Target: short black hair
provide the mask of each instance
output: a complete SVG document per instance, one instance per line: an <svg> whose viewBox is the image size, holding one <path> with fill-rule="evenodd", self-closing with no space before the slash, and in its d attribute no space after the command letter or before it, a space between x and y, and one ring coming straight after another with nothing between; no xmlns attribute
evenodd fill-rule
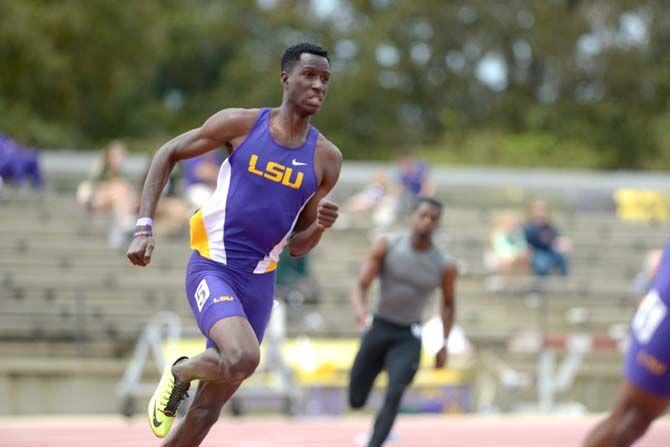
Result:
<svg viewBox="0 0 670 447"><path fill-rule="evenodd" d="M306 42L298 44L289 47L283 52L281 60L281 70L283 71L290 72L298 61L303 53L312 54L326 58L330 64L330 61L327 50L324 48L316 44Z"/></svg>
<svg viewBox="0 0 670 447"><path fill-rule="evenodd" d="M422 196L416 200L414 207L415 212L421 205L425 203L430 205L434 207L438 210L439 215L441 216L444 208L443 203L437 199L432 197Z"/></svg>

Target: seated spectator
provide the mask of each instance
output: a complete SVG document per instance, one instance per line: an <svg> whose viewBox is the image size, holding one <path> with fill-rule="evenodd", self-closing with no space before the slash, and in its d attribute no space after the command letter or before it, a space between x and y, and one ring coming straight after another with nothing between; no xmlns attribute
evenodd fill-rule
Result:
<svg viewBox="0 0 670 447"><path fill-rule="evenodd" d="M194 158L184 160L181 164L183 168L183 196L193 211L202 207L215 190L220 167L226 157L223 151L211 151Z"/></svg>
<svg viewBox="0 0 670 447"><path fill-rule="evenodd" d="M385 174L382 172L377 172L373 177L373 181L362 190L349 198L345 203L345 208L346 208L353 212L369 211L374 209L382 200L389 191L389 186Z"/></svg>
<svg viewBox="0 0 670 447"><path fill-rule="evenodd" d="M560 236L558 229L551 223L545 202L540 200L534 200L529 207L529 220L525 227L524 231L526 240L531 251L530 258L530 265L534 274L541 276L548 275L555 271L565 277L568 273L568 264L566 255L570 248L570 243L568 239Z"/></svg>
<svg viewBox="0 0 670 447"><path fill-rule="evenodd" d="M362 190L350 197L344 203L340 215L336 224L336 229L347 229L351 227L352 215L364 213L371 213L373 222L376 227L384 228L391 224L395 220L397 203L398 202L397 191L393 184L389 182L385 174L380 171L373 176L373 181Z"/></svg>
<svg viewBox="0 0 670 447"><path fill-rule="evenodd" d="M108 238L110 246L118 247L125 243L127 238L133 231L135 227L135 221L138 198L136 193L129 180L124 176L122 169L127 157L127 150L124 144L119 141L114 141L104 148L93 168L88 179L79 184L77 191L77 202L93 215L101 213L111 213L113 219Z"/></svg>
<svg viewBox="0 0 670 447"><path fill-rule="evenodd" d="M522 274L527 273L528 267L528 254L527 245L524 232L520 225L516 214L510 211L499 214L496 220L495 226L492 231L489 238L489 249L485 256L485 264L488 269L497 273L504 274Z"/></svg>
<svg viewBox="0 0 670 447"><path fill-rule="evenodd" d="M401 188L399 208L402 213L413 209L415 203L421 197L434 197L436 193L435 185L430 174L430 166L424 161L414 157L406 150L397 151L396 159L397 175L397 180Z"/></svg>
<svg viewBox="0 0 670 447"><path fill-rule="evenodd" d="M39 154L37 149L23 147L7 136L0 134L0 178L3 184L10 184L20 188L24 185L26 180L29 179L32 187L38 190L42 188L43 184L42 174L39 164Z"/></svg>

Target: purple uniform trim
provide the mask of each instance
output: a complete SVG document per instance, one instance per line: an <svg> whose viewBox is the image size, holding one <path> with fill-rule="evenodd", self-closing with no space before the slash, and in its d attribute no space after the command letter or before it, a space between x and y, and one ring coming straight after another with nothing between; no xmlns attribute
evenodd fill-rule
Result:
<svg viewBox="0 0 670 447"><path fill-rule="evenodd" d="M275 283L275 272L256 274L233 270L220 263L204 258L196 251L192 251L187 267L186 278L186 292L191 309L200 330L207 339L207 347L215 346L214 342L207 336L213 324L222 319L233 316L241 316L248 320L260 344L272 311Z"/></svg>
<svg viewBox="0 0 670 447"><path fill-rule="evenodd" d="M670 316L668 311L670 300L670 241L664 248L662 259L651 289L638 308L632 321L631 328L630 346L626 357L624 366L626 378L635 385L657 396L670 398Z"/></svg>

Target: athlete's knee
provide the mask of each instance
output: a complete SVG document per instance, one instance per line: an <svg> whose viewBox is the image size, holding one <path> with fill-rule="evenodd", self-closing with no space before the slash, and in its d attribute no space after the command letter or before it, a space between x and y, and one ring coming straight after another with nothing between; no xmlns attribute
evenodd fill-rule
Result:
<svg viewBox="0 0 670 447"><path fill-rule="evenodd" d="M363 407L365 405L366 401L366 396L361 393L355 393L350 391L349 396L349 404L352 409L359 409Z"/></svg>
<svg viewBox="0 0 670 447"><path fill-rule="evenodd" d="M637 440L643 436L653 421L653 417L649 413L639 406L630 406L618 417L612 418L610 426L611 433L617 447L627 447L631 445Z"/></svg>
<svg viewBox="0 0 670 447"><path fill-rule="evenodd" d="M224 375L227 380L232 383L239 383L251 376L258 366L260 362L260 352L258 348L254 349L244 349L240 348L231 350L221 357L224 364Z"/></svg>

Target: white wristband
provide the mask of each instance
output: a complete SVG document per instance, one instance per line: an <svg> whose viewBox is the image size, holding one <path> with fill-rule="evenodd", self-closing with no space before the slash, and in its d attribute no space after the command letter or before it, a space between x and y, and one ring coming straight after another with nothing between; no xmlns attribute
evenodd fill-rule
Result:
<svg viewBox="0 0 670 447"><path fill-rule="evenodd" d="M153 224L153 219L149 217L142 217L144 218L139 218L137 221L136 226L150 226L150 228Z"/></svg>

